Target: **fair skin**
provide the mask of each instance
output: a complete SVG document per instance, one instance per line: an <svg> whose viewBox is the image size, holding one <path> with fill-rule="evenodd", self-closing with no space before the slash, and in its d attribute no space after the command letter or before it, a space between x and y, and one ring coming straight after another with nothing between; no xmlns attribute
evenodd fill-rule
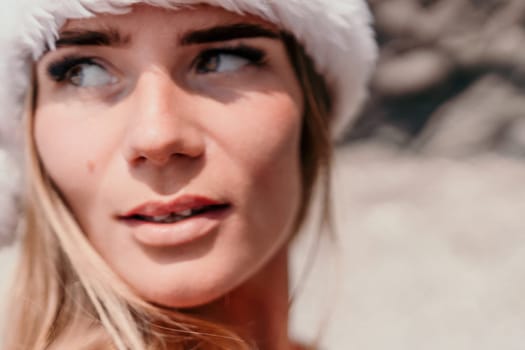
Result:
<svg viewBox="0 0 525 350"><path fill-rule="evenodd" d="M106 15L91 19L67 21L56 49L48 52L37 64L38 92L34 120L34 138L42 162L91 243L108 264L133 290L147 301L166 307L188 308L190 312L240 327L258 342L261 349L291 349L287 334L287 245L301 201L299 146L303 109L302 93L275 27L257 18L230 13L218 8L200 6L193 9L166 10L138 5L132 13L120 16ZM175 222L164 215L168 207L176 211L203 204L203 199L216 207Z"/></svg>

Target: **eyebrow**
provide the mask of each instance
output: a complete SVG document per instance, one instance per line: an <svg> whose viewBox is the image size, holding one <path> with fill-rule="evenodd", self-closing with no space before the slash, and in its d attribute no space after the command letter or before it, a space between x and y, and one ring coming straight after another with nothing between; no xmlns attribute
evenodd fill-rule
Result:
<svg viewBox="0 0 525 350"><path fill-rule="evenodd" d="M263 37L273 39L281 39L280 33L256 24L238 23L237 24L225 25L196 30L183 34L180 40L180 45L186 45L201 44L225 41L244 38L250 38ZM63 31L55 43L57 48L72 46L118 46L120 47L128 45L131 41L130 36L123 36L117 28L108 28L103 30L76 29Z"/></svg>
<svg viewBox="0 0 525 350"><path fill-rule="evenodd" d="M55 44L57 48L71 46L124 46L130 43L130 37L121 35L118 29L113 28L109 28L104 30L87 30L83 29L75 30L70 30L61 32L59 37L56 41Z"/></svg>
<svg viewBox="0 0 525 350"><path fill-rule="evenodd" d="M225 25L191 31L181 36L180 43L182 45L202 44L246 38L252 38L261 37L273 39L280 39L281 37L279 33L259 25L243 23L236 23L238 24Z"/></svg>

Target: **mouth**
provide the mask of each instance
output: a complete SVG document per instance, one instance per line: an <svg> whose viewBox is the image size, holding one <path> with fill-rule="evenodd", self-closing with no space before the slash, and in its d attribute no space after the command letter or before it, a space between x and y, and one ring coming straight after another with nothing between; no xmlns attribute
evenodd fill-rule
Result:
<svg viewBox="0 0 525 350"><path fill-rule="evenodd" d="M193 195L183 195L169 202L157 201L146 202L116 218L128 227L130 234L141 244L155 247L178 246L202 238L218 231L225 219L231 214L233 205L231 203Z"/></svg>
<svg viewBox="0 0 525 350"><path fill-rule="evenodd" d="M160 215L153 215L135 214L126 216L120 218L124 220L134 221L157 224L170 224L178 222L199 216L207 215L228 209L231 206L228 204L213 204L199 207L190 208L175 212L171 212L166 214Z"/></svg>
<svg viewBox="0 0 525 350"><path fill-rule="evenodd" d="M178 197L171 201L166 202L156 201L150 201L142 204L129 211L117 217L122 220L147 223L164 224L170 224L175 223L199 216L207 215L211 215L229 208L232 205L229 203L213 199L204 196L192 195L184 195Z"/></svg>

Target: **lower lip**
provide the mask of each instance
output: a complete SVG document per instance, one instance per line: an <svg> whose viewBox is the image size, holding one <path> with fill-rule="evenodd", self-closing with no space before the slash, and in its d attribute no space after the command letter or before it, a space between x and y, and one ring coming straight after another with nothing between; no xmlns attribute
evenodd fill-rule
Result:
<svg viewBox="0 0 525 350"><path fill-rule="evenodd" d="M224 208L199 214L177 222L169 223L159 223L149 222L133 219L120 219L120 221L127 225L131 230L132 236L141 244L148 246L159 247L176 246L188 243L212 234L217 229L221 222L231 211L230 206Z"/></svg>

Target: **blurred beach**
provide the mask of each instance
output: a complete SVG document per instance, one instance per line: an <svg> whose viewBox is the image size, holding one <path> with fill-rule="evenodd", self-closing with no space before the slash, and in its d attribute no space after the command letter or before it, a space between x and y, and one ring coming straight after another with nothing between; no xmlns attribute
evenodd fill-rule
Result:
<svg viewBox="0 0 525 350"><path fill-rule="evenodd" d="M397 154L379 147L364 146L340 150L334 185L334 198L342 272L338 275L333 257L338 251L324 243L302 293L294 308L292 328L294 334L311 340L315 335L322 316L333 309L331 322L324 333L323 349L397 350L470 349L483 350L506 349L522 349L525 342L525 234L522 214L525 210L525 187L520 185L525 173L525 164L490 153L464 161L441 158L421 158ZM299 245L294 258L296 272L305 266L305 257L313 238Z"/></svg>

